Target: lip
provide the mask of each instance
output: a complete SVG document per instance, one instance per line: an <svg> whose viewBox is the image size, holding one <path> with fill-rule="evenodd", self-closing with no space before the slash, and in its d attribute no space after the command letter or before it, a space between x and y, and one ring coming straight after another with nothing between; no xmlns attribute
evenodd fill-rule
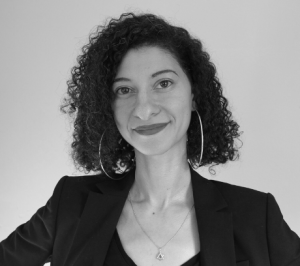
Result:
<svg viewBox="0 0 300 266"><path fill-rule="evenodd" d="M134 129L135 130L141 131L142 130L148 130L152 129L159 128L168 124L169 123L157 123L155 124L140 126Z"/></svg>
<svg viewBox="0 0 300 266"><path fill-rule="evenodd" d="M138 134L145 135L153 135L163 130L169 123L157 123L159 124L154 124L146 126L141 126L134 129Z"/></svg>

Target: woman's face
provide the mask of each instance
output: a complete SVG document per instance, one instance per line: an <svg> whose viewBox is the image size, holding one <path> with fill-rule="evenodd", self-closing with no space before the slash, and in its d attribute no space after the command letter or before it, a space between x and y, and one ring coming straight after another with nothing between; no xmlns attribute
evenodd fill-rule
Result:
<svg viewBox="0 0 300 266"><path fill-rule="evenodd" d="M157 47L143 47L141 48L129 50L123 59L118 69L112 88L116 96L115 100L112 105L116 124L123 138L137 150L143 154L148 155L157 155L162 154L176 147L186 147L186 135L189 125L191 116L193 95L191 91L191 85L186 75L177 61L169 52ZM152 126L147 128L143 126Z"/></svg>

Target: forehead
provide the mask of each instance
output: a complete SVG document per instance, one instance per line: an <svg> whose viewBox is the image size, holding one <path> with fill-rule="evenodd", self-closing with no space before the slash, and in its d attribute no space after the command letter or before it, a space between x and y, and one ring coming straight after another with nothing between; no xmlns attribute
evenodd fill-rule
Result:
<svg viewBox="0 0 300 266"><path fill-rule="evenodd" d="M164 49L157 47L150 47L146 46L148 47L143 47L129 50L126 54L118 67L117 76L123 76L135 74L139 73L139 75L142 73L149 73L165 69L182 70L179 64L172 54Z"/></svg>

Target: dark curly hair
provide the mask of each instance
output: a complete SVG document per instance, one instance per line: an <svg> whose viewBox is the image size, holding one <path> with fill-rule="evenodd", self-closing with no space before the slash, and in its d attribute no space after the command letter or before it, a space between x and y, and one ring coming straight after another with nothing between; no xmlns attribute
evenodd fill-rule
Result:
<svg viewBox="0 0 300 266"><path fill-rule="evenodd" d="M169 52L175 57L190 81L197 109L202 119L204 136L203 158L199 165L199 160L201 147L200 128L197 114L193 111L188 131L187 157L194 168L211 164L216 165L231 160L235 160L238 156L238 150L233 140L241 135L238 131L239 125L231 119L232 114L228 109L228 101L222 94L222 87L216 75L216 69L209 56L204 50L200 40L191 37L187 30L171 25L163 19L153 14L144 14L138 15L131 13L121 14L120 19L111 19L105 26L98 26L95 32L90 35L88 44L82 48L82 54L77 59L78 64L71 70L72 78L67 82L68 88L67 94L61 106L61 111L74 117L74 129L72 147L72 156L77 168L86 172L95 171L102 171L99 161L99 142L103 133L105 132L101 146L101 161L106 172L111 173L126 169L134 164L134 148L124 140L117 129L111 105L115 98L115 94L111 89L119 64L129 49L147 46L156 46L164 49Z"/></svg>

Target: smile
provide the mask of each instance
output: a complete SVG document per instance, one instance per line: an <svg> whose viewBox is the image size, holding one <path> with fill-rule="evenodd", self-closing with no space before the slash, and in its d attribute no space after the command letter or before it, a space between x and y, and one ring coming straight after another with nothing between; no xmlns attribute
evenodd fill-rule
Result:
<svg viewBox="0 0 300 266"><path fill-rule="evenodd" d="M156 134L164 129L168 124L169 123L162 123L158 124L154 124L147 126L139 127L133 130L136 130L134 131L141 135L152 135Z"/></svg>

